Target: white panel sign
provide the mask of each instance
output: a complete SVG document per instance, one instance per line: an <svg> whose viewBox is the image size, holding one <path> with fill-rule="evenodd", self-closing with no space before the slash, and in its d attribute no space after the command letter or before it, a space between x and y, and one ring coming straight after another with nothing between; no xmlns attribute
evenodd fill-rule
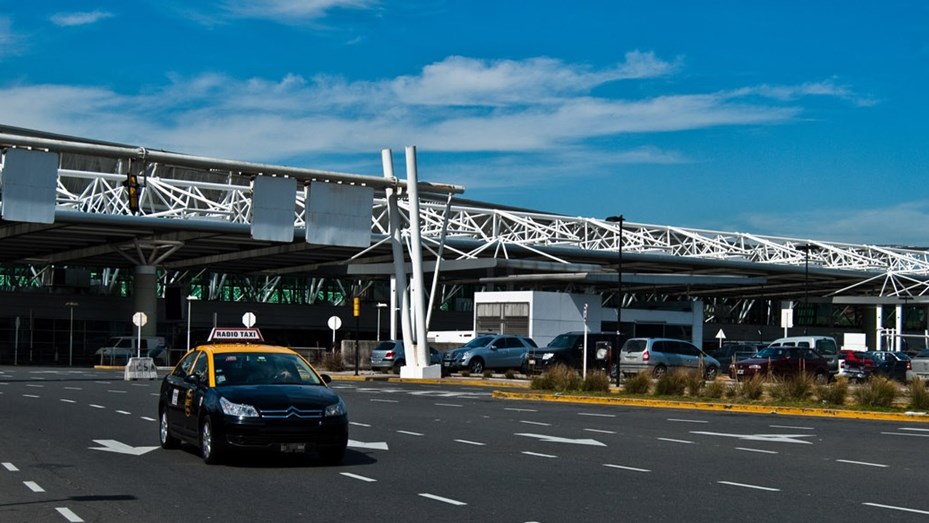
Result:
<svg viewBox="0 0 929 523"><path fill-rule="evenodd" d="M373 188L320 182L311 182L306 207L306 241L311 244L365 248L371 243L372 211L374 192Z"/></svg>
<svg viewBox="0 0 929 523"><path fill-rule="evenodd" d="M58 154L49 152L20 149L8 149L4 154L2 177L2 214L3 220L37 223L53 223L56 203L56 193L58 166L59 161Z"/></svg>
<svg viewBox="0 0 929 523"><path fill-rule="evenodd" d="M252 201L252 210L251 231L252 239L283 242L292 242L294 237L294 229L296 202L296 193L297 181L292 178L257 176L254 182Z"/></svg>

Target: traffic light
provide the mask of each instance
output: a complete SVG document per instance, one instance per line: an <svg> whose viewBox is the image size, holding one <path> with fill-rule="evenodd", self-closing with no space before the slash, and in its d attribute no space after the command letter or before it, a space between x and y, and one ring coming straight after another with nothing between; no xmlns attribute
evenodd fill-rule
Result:
<svg viewBox="0 0 929 523"><path fill-rule="evenodd" d="M127 174L127 179L123 184L127 191L128 205L130 212L134 215L139 213L139 202L140 188L137 175L133 174Z"/></svg>
<svg viewBox="0 0 929 523"><path fill-rule="evenodd" d="M353 300L353 316L355 317L359 317L360 315L360 298L356 296Z"/></svg>

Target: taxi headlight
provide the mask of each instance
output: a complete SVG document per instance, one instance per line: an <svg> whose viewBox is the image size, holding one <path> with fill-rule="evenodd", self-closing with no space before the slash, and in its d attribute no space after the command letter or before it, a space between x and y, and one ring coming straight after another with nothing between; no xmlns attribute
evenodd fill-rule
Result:
<svg viewBox="0 0 929 523"><path fill-rule="evenodd" d="M250 405L234 403L221 396L220 401L221 408L224 414L236 417L244 418L245 417L258 417L258 412L254 407Z"/></svg>
<svg viewBox="0 0 929 523"><path fill-rule="evenodd" d="M549 352L542 354L542 359L544 360L548 360L554 357L554 353Z"/></svg>
<svg viewBox="0 0 929 523"><path fill-rule="evenodd" d="M340 399L337 403L329 405L325 408L324 413L324 417L343 416L347 414L347 410L343 402Z"/></svg>

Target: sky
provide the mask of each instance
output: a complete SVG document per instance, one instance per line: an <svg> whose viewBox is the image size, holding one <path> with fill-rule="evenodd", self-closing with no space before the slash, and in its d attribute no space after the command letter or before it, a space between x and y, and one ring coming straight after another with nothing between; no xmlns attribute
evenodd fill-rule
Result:
<svg viewBox="0 0 929 523"><path fill-rule="evenodd" d="M0 123L187 154L381 176L381 149L392 149L396 174L405 178L404 147L416 145L419 180L463 185L467 199L593 219L622 214L628 222L836 242L929 247L929 4L921 0L638 1L264 0L133 0L28 2L0 0Z"/></svg>

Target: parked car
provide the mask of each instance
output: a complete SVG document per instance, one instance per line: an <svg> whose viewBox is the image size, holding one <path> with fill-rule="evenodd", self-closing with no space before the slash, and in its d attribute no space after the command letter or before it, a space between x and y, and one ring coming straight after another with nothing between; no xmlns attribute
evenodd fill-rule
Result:
<svg viewBox="0 0 929 523"><path fill-rule="evenodd" d="M918 353L911 358L912 371L914 376L925 381L929 381L929 349L918 352Z"/></svg>
<svg viewBox="0 0 929 523"><path fill-rule="evenodd" d="M826 336L795 336L780 338L775 340L768 345L772 347L805 347L815 349L827 362L829 374L833 376L837 375L839 370L839 365L838 346L834 338Z"/></svg>
<svg viewBox="0 0 929 523"><path fill-rule="evenodd" d="M629 377L645 370L655 377L660 377L667 372L680 369L692 371L696 371L702 364L705 378L709 380L715 379L719 372L720 364L718 360L708 355L691 343L681 340L665 338L631 338L624 343L621 350L620 365L620 371Z"/></svg>
<svg viewBox="0 0 929 523"><path fill-rule="evenodd" d="M125 365L130 357L134 357L138 354L143 357L152 357L156 364L167 365L169 352L165 344L165 338L160 336L143 336L139 338L132 336L117 336L109 339L104 346L95 351L95 359L102 365Z"/></svg>
<svg viewBox="0 0 929 523"><path fill-rule="evenodd" d="M467 370L474 374L480 374L486 369L518 369L523 365L526 353L531 349L537 348L537 344L530 338L522 336L510 335L487 335L476 337L462 347L444 353L442 364L443 375L460 370Z"/></svg>
<svg viewBox="0 0 929 523"><path fill-rule="evenodd" d="M839 366L837 376L843 377L841 376L847 377L847 365L861 360L861 355L867 351L859 350L855 350L843 349L839 351L838 359L839 357Z"/></svg>
<svg viewBox="0 0 929 523"><path fill-rule="evenodd" d="M372 370L400 372L400 367L406 365L404 345L403 340L389 340L381 342L372 349L370 360ZM429 347L429 364L441 364L442 358L442 354L433 347Z"/></svg>
<svg viewBox="0 0 929 523"><path fill-rule="evenodd" d="M730 377L739 380L757 375L782 377L798 375L802 372L810 374L820 383L828 382L830 375L828 360L812 348L791 346L770 346L761 350L753 357L739 361L730 366Z"/></svg>
<svg viewBox="0 0 929 523"><path fill-rule="evenodd" d="M905 383L913 377L912 362L909 356L902 352L882 351L863 351L856 354L856 360L846 360L846 373L850 380L866 381L875 376L882 376Z"/></svg>
<svg viewBox="0 0 929 523"><path fill-rule="evenodd" d="M556 365L561 364L576 369L582 369L583 363L584 343L585 339L584 332L574 331L557 335L546 347L532 349L527 352L525 362L522 369L525 374L544 372ZM600 369L605 371L608 367L607 362L617 339L617 333L587 333L587 370Z"/></svg>
<svg viewBox="0 0 929 523"><path fill-rule="evenodd" d="M733 343L725 343L719 348L706 350L705 352L719 361L723 366L727 366L736 361L740 361L753 356L760 350L768 346L763 343L735 342Z"/></svg>

